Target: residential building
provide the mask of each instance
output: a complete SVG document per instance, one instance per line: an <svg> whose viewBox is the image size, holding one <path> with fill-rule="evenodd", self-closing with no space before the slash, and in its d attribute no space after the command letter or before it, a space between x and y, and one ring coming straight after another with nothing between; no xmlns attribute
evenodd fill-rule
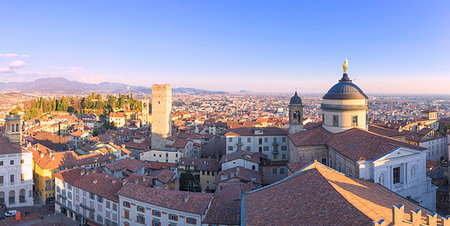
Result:
<svg viewBox="0 0 450 226"><path fill-rule="evenodd" d="M98 173L94 171L90 171L80 167L55 174L56 194L55 211L73 219L82 225L91 223L110 226L115 226L120 225L119 199L116 194L123 185L122 179L116 178L102 173Z"/></svg>
<svg viewBox="0 0 450 226"><path fill-rule="evenodd" d="M197 193L177 191L157 189L158 188L145 187L141 185L133 183L127 183L116 193L119 197L120 208L121 224L126 226L135 225L178 225L182 226L187 225L201 225L202 219L205 217L207 209L214 194L208 193Z"/></svg>
<svg viewBox="0 0 450 226"><path fill-rule="evenodd" d="M179 173L187 172L188 171L194 175L198 180L199 184L195 184L194 186L200 186L203 190L211 191L215 190L215 186L214 181L220 168L219 165L215 159L203 158L181 158L178 164Z"/></svg>
<svg viewBox="0 0 450 226"><path fill-rule="evenodd" d="M289 155L288 130L276 127L240 127L242 128L231 129L225 134L226 138L226 152L227 154L238 151L243 151L258 152L266 155L268 159L273 160L288 160Z"/></svg>

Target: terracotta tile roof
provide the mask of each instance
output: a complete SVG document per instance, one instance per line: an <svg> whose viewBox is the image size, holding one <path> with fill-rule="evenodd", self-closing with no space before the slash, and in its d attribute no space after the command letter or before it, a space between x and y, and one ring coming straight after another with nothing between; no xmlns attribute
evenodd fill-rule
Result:
<svg viewBox="0 0 450 226"><path fill-rule="evenodd" d="M147 150L151 148L151 139L146 137L142 143L138 143L133 141L128 141L130 142L125 143L125 147L129 149L142 150Z"/></svg>
<svg viewBox="0 0 450 226"><path fill-rule="evenodd" d="M123 181L129 183L133 183L141 185L146 187L151 186L152 186L154 178L150 176L142 175L133 174L123 179Z"/></svg>
<svg viewBox="0 0 450 226"><path fill-rule="evenodd" d="M332 148L342 154L355 161L363 159L367 160L372 159L376 159L399 147L403 147L418 150L426 150L424 148L391 138L357 128L353 128L343 132L335 134L333 134L327 131L322 127L316 127L318 128L303 131L299 133L291 135L290 138L293 142L295 146L303 146L326 145Z"/></svg>
<svg viewBox="0 0 450 226"><path fill-rule="evenodd" d="M116 156L112 154L104 155L97 153L86 155L79 156L73 151L56 152L40 144L35 144L29 149L33 154L33 159L36 164L42 169L54 169L64 167L68 167L88 165L98 163L104 163L112 161L116 159Z"/></svg>
<svg viewBox="0 0 450 226"><path fill-rule="evenodd" d="M313 163L313 161L306 161L304 162L291 162L287 163L287 166L290 173L293 174L299 170Z"/></svg>
<svg viewBox="0 0 450 226"><path fill-rule="evenodd" d="M186 139L201 139L203 138L202 135L201 135L194 133L188 133L182 132L178 134L177 137L177 138Z"/></svg>
<svg viewBox="0 0 450 226"><path fill-rule="evenodd" d="M147 161L145 162L149 163L149 168L152 169L156 170L170 168L176 168L177 166L177 164L175 163L161 162L151 161Z"/></svg>
<svg viewBox="0 0 450 226"><path fill-rule="evenodd" d="M135 159L125 158L105 165L104 167L110 170L111 171L116 171L124 169L126 169L134 173L135 172L147 166L147 164L146 163Z"/></svg>
<svg viewBox="0 0 450 226"><path fill-rule="evenodd" d="M274 225L371 225L373 221L386 220L388 226L392 219L392 206L405 205L405 212L413 211L420 208L424 211L424 215L432 213L421 207L416 205L380 185L367 181L348 177L319 163L316 162L310 166L276 183L248 193L244 197L244 205L245 225L265 225L269 222Z"/></svg>
<svg viewBox="0 0 450 226"><path fill-rule="evenodd" d="M216 184L232 180L233 181L240 181L245 183L262 184L262 180L261 175L259 172L247 169L243 167L239 166L226 170L220 171L217 175L214 182Z"/></svg>
<svg viewBox="0 0 450 226"><path fill-rule="evenodd" d="M241 196L241 194L250 191L256 187L250 185L245 183L239 182L225 182L219 184L215 192L209 208L205 217L202 222L202 224L233 225L239 225L240 223Z"/></svg>
<svg viewBox="0 0 450 226"><path fill-rule="evenodd" d="M175 174L174 172L168 169L160 169L162 170L158 170L150 171L147 175L165 184L168 183L174 178Z"/></svg>
<svg viewBox="0 0 450 226"><path fill-rule="evenodd" d="M377 134L389 137L405 136L408 132L406 131L399 132L399 131L382 127L381 127L374 125L369 125L368 128L370 132L373 132Z"/></svg>
<svg viewBox="0 0 450 226"><path fill-rule="evenodd" d="M426 165L427 171L430 169L434 168L436 166L440 165L440 163L435 161L430 160L426 160Z"/></svg>
<svg viewBox="0 0 450 226"><path fill-rule="evenodd" d="M237 151L232 153L224 155L221 159L220 164L238 159L242 159L260 164L261 163L261 159L265 159L267 157L263 154L258 152L242 151Z"/></svg>
<svg viewBox="0 0 450 226"><path fill-rule="evenodd" d="M4 136L1 136L0 139L0 154L11 154L16 153L27 152L23 150L22 149L19 145L12 144L8 138Z"/></svg>
<svg viewBox="0 0 450 226"><path fill-rule="evenodd" d="M191 166L195 167L195 170L216 171L219 171L220 166L219 165L215 159L207 158L181 158L179 162L178 161L178 165L183 166Z"/></svg>
<svg viewBox="0 0 450 226"><path fill-rule="evenodd" d="M183 148L185 148L189 141L184 139L176 139L174 143L171 145L167 145L167 147Z"/></svg>
<svg viewBox="0 0 450 226"><path fill-rule="evenodd" d="M136 184L130 183L126 183L117 193L118 195L133 199L153 205L175 210L191 213L198 214L204 214L207 208L212 197L212 193L197 193L178 191L158 189L156 188L146 187Z"/></svg>
<svg viewBox="0 0 450 226"><path fill-rule="evenodd" d="M228 136L255 136L255 131L262 131L263 133L257 136L267 136L282 135L286 135L288 134L288 130L276 127L241 127L239 128L231 129L226 132L225 135Z"/></svg>
<svg viewBox="0 0 450 226"><path fill-rule="evenodd" d="M77 169L68 170L55 174L55 178L56 177L74 186L95 194L113 201L118 203L118 197L116 193L123 185L122 180L102 173L90 172L82 168L75 168Z"/></svg>

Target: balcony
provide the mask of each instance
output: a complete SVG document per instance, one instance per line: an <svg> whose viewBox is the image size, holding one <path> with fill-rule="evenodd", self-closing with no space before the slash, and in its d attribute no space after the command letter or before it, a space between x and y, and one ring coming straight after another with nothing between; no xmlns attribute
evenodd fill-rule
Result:
<svg viewBox="0 0 450 226"><path fill-rule="evenodd" d="M236 144L238 147L242 147L244 145L242 144L244 143L240 142Z"/></svg>
<svg viewBox="0 0 450 226"><path fill-rule="evenodd" d="M279 142L276 141L271 144L274 146L279 146Z"/></svg>
<svg viewBox="0 0 450 226"><path fill-rule="evenodd" d="M95 208L88 207L88 206L82 203L81 202L80 207L81 207L88 210L92 212L95 212Z"/></svg>

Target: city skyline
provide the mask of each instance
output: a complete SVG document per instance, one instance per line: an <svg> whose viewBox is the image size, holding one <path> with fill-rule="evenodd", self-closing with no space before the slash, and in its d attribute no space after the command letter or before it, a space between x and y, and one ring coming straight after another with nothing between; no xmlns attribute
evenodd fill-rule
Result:
<svg viewBox="0 0 450 226"><path fill-rule="evenodd" d="M273 92L325 93L342 75L342 63L347 57L349 61L348 75L351 79L369 94L449 94L450 73L450 46L449 17L446 12L450 5L446 2L431 2L425 5L418 1L374 3L356 2L330 2L319 5L308 3L289 2L279 3L261 2L257 4L246 2L213 2L192 4L168 2L136 2L127 5L114 2L94 2L87 6L79 3L37 3L3 2L0 8L0 25L5 35L0 36L0 76L0 82L19 81L31 81L38 78L59 76L72 80L94 83L109 81L150 87L153 83L167 83L177 87L189 87L207 90Z"/></svg>

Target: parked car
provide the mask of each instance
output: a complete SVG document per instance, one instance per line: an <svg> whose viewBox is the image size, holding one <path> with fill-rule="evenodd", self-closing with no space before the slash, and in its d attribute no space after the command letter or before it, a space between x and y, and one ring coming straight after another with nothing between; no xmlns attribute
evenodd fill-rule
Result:
<svg viewBox="0 0 450 226"><path fill-rule="evenodd" d="M6 217L14 217L18 211L16 210L8 210L10 211L6 211L5 214Z"/></svg>

